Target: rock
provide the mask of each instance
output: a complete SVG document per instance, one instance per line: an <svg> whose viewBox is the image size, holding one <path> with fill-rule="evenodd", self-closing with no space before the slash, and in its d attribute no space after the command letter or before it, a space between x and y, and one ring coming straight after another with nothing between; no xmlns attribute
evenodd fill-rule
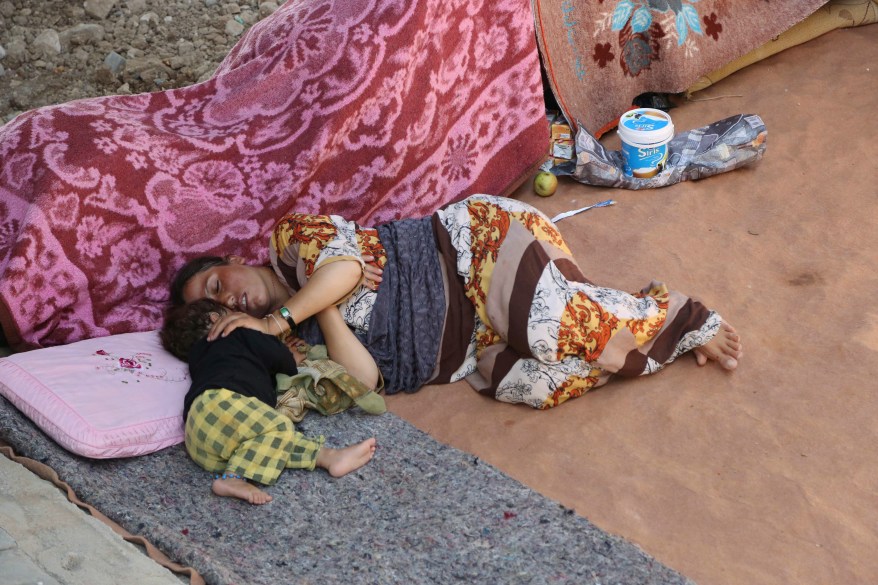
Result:
<svg viewBox="0 0 878 585"><path fill-rule="evenodd" d="M78 47L73 51L72 56L73 60L77 63L73 64L81 67L87 64L89 60L89 52L82 47Z"/></svg>
<svg viewBox="0 0 878 585"><path fill-rule="evenodd" d="M259 4L259 17L264 18L269 15L273 13L278 9L278 5L274 2L263 2Z"/></svg>
<svg viewBox="0 0 878 585"><path fill-rule="evenodd" d="M234 19L229 19L225 24L225 30L226 34L236 37L241 35L245 28L243 24Z"/></svg>
<svg viewBox="0 0 878 585"><path fill-rule="evenodd" d="M143 14L138 18L141 23L153 23L158 24L160 20L158 14L154 12L150 11Z"/></svg>
<svg viewBox="0 0 878 585"><path fill-rule="evenodd" d="M15 63L19 63L27 58L27 45L24 44L24 39L20 37L13 37L6 46L6 54L10 61Z"/></svg>
<svg viewBox="0 0 878 585"><path fill-rule="evenodd" d="M126 63L125 72L127 76L136 77L151 84L157 80L167 80L172 71L157 57L149 56L145 57L129 59Z"/></svg>
<svg viewBox="0 0 878 585"><path fill-rule="evenodd" d="M92 23L80 24L63 31L59 34L62 47L68 47L71 45L77 45L94 44L104 39L105 33L104 27L98 24Z"/></svg>
<svg viewBox="0 0 878 585"><path fill-rule="evenodd" d="M145 11L147 6L146 0L127 0L126 6L129 11L134 14L139 14Z"/></svg>
<svg viewBox="0 0 878 585"><path fill-rule="evenodd" d="M247 27L255 23L258 19L257 14L248 8L241 11L239 17Z"/></svg>
<svg viewBox="0 0 878 585"><path fill-rule="evenodd" d="M276 10L281 0L162 0L0 0L0 61L3 67L0 77L0 124L25 110L75 99L122 93L138 93L188 85L211 77L220 62L249 26ZM147 65L135 60L156 59ZM56 31L58 43L54 39L49 29Z"/></svg>
<svg viewBox="0 0 878 585"><path fill-rule="evenodd" d="M116 0L85 0L84 7L86 13L100 20L105 19L113 9L116 2Z"/></svg>
<svg viewBox="0 0 878 585"><path fill-rule="evenodd" d="M33 49L38 53L47 56L59 55L61 51L61 45L58 32L53 29L47 29L38 35L34 40L32 44Z"/></svg>
<svg viewBox="0 0 878 585"><path fill-rule="evenodd" d="M116 77L107 67L103 67L96 70L94 75L94 79L97 84L108 86L114 84L116 81Z"/></svg>
<svg viewBox="0 0 878 585"><path fill-rule="evenodd" d="M42 90L41 84L37 82L28 82L14 88L11 93L11 97L10 101L12 106L24 110L30 109L29 105L33 100Z"/></svg>
<svg viewBox="0 0 878 585"><path fill-rule="evenodd" d="M104 65L114 76L119 75L126 65L126 59L114 51L108 54L104 60Z"/></svg>

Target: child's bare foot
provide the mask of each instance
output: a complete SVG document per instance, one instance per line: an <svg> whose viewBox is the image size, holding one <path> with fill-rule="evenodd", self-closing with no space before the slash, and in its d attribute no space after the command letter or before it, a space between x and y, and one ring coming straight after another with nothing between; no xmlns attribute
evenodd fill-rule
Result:
<svg viewBox="0 0 878 585"><path fill-rule="evenodd" d="M740 338L735 329L729 324L723 321L718 332L708 343L694 350L698 365L703 367L709 360L717 361L720 366L727 370L734 370L743 354Z"/></svg>
<svg viewBox="0 0 878 585"><path fill-rule="evenodd" d="M241 499L255 505L259 505L267 503L272 500L272 496L261 490L256 486L244 479L234 478L219 478L214 480L212 486L212 490L216 495L224 497L233 497Z"/></svg>
<svg viewBox="0 0 878 585"><path fill-rule="evenodd" d="M340 449L333 449L322 446L318 453L316 465L326 469L334 477L340 477L361 467L370 461L376 450L376 438L370 438L360 443Z"/></svg>

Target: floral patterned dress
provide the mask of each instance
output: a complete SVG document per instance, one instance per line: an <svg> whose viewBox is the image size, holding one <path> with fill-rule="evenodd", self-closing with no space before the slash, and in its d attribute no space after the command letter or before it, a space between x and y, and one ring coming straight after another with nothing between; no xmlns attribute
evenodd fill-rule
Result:
<svg viewBox="0 0 878 585"><path fill-rule="evenodd" d="M654 282L635 295L592 284L583 275L558 231L545 215L521 201L485 195L475 195L437 211L432 218L438 257L443 266L448 307L433 384L466 379L475 389L504 402L523 403L539 409L552 407L605 383L614 374L633 376L656 372L683 353L707 343L719 330L720 317L697 302ZM335 216L288 214L277 224L271 239L271 261L278 275L294 293L323 264L340 260L362 261L360 255L372 254L383 268L387 259L376 231ZM376 293L361 285L339 305L345 320L356 331L367 331Z"/></svg>

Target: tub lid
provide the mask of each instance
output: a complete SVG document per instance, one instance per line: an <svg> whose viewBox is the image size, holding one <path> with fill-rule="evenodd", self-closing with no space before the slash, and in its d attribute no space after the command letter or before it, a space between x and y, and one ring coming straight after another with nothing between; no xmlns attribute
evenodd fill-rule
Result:
<svg viewBox="0 0 878 585"><path fill-rule="evenodd" d="M618 129L621 138L629 142L644 143L651 143L664 141L673 137L674 129L673 123L668 113L657 109L647 108L639 108L627 112L621 116Z"/></svg>

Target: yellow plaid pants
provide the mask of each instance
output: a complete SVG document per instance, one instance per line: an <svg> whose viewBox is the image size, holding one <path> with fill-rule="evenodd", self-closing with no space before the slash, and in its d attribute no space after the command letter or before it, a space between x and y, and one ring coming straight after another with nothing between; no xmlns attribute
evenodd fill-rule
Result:
<svg viewBox="0 0 878 585"><path fill-rule="evenodd" d="M273 485L284 468L314 470L317 454L325 438L309 439L295 429L292 420L255 398L247 397L227 389L210 389L198 396L191 406L185 428L185 444L190 457L203 468L214 473L236 474L265 485Z"/></svg>

